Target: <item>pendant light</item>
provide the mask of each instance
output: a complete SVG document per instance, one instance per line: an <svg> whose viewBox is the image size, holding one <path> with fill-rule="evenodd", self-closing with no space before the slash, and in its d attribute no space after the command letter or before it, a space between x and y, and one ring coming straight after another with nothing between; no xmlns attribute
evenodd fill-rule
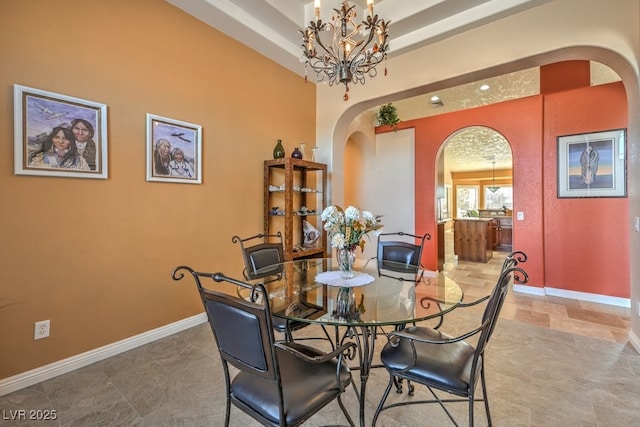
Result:
<svg viewBox="0 0 640 427"><path fill-rule="evenodd" d="M492 162L493 166L492 183L492 185L486 188L492 193L496 193L500 188L500 187L496 185L495 178L495 162L496 161Z"/></svg>

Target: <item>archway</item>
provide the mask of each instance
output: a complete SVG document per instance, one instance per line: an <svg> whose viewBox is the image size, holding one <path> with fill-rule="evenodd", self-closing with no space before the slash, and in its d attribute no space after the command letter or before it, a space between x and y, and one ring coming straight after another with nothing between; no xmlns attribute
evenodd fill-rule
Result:
<svg viewBox="0 0 640 427"><path fill-rule="evenodd" d="M495 218L492 224L492 245L495 251L511 251L511 230L513 206L512 170L513 166L512 151L507 139L499 132L489 127L473 125L459 129L446 138L439 150L436 162L437 171L435 197L438 250L438 270L446 269L448 264L456 265L457 259L454 253L453 234L453 218L476 215Z"/></svg>
<svg viewBox="0 0 640 427"><path fill-rule="evenodd" d="M572 46L549 51L456 76L423 85L376 96L348 107L342 111L334 118L325 114L327 120L332 122L331 130L326 132L319 131L318 138L329 137L332 145L332 152L330 161L334 182L339 186L331 188L332 200L342 200L342 191L340 187L343 161L341 152L335 149L343 144L346 135L353 131L353 122L362 112L381 104L421 94L425 94L444 88L479 80L489 76L494 76L535 66L540 66L563 61L578 60L592 60L607 65L621 77L627 103L627 148L630 153L637 149L640 144L640 83L636 68L623 54L609 49L592 46ZM635 308L640 304L640 241L634 233L630 238L629 253L629 273L631 297L631 306ZM634 217L638 215L638 187L636 183L640 181L640 169L637 156L629 156L627 166L627 176L629 200L628 223L632 224ZM528 269L544 283L544 264L538 260L544 260L544 251L541 244L532 241L528 248L531 261ZM634 346L640 351L640 322L636 316L632 316L630 337ZM434 212L433 197L427 208ZM533 158L540 154L528 153ZM323 129L323 123L319 123L319 129Z"/></svg>

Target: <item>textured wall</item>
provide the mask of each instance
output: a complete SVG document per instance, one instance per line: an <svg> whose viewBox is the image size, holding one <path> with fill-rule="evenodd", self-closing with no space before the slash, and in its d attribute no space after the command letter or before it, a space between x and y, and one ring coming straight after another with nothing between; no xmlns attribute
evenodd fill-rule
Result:
<svg viewBox="0 0 640 427"><path fill-rule="evenodd" d="M0 141L0 181L2 237L0 248L0 299L14 304L0 310L0 379L138 334L202 312L193 283L171 281L169 272L178 264L187 264L201 270L220 270L240 277L242 263L237 247L231 243L232 234L252 235L262 230L262 160L271 158L276 139L282 138L288 155L299 142L315 145L315 87L280 66L161 0L90 2L79 0L1 2L0 8ZM109 180L21 176L13 176L13 87L15 83L108 104ZM146 182L146 112L198 124L203 127L203 185ZM51 319L51 338L33 341L34 321Z"/></svg>

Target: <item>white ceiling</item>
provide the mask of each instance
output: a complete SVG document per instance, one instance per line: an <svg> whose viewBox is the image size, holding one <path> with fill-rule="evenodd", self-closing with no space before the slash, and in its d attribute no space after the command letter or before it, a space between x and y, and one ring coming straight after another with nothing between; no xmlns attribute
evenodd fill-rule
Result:
<svg viewBox="0 0 640 427"><path fill-rule="evenodd" d="M313 0L166 0L170 3L297 73L303 76L304 67L300 60L302 40L298 31L306 26L313 17ZM376 0L373 11L390 23L390 57L401 54L489 23L552 0ZM332 9L340 6L342 0L322 0L322 20L330 20ZM364 12L366 8L366 0L350 0L355 4Z"/></svg>
<svg viewBox="0 0 640 427"><path fill-rule="evenodd" d="M304 64L300 61L302 40L299 31L314 17L313 0L165 0L170 3L300 75L304 76ZM389 23L390 57L408 53L413 50L548 2L553 0L375 0L374 12ZM435 93L394 102L401 120L407 120L471 108L511 99L539 94L539 68L534 68L492 78L485 81L454 87ZM479 170L492 169L492 162L486 159L494 155L496 169L510 168L512 159L509 145L500 135L473 127L470 131L460 132L450 138L445 154L447 168L452 171ZM618 76L605 66L592 63L592 85L618 80ZM333 9L339 7L341 0L322 0L322 20L329 20ZM438 95L444 104L434 107L429 101L432 95ZM350 0L364 13L367 0ZM478 88L483 82L490 85L490 90L482 91Z"/></svg>

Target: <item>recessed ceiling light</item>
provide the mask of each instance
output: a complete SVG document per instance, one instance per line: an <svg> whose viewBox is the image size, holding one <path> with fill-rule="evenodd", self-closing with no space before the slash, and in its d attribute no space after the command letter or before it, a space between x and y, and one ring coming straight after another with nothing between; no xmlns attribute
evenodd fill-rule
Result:
<svg viewBox="0 0 640 427"><path fill-rule="evenodd" d="M430 98L430 100L431 106L435 108L442 107L445 105L438 95L435 95Z"/></svg>
<svg viewBox="0 0 640 427"><path fill-rule="evenodd" d="M480 90L485 91L490 89L490 86L488 84L484 84L480 86Z"/></svg>

